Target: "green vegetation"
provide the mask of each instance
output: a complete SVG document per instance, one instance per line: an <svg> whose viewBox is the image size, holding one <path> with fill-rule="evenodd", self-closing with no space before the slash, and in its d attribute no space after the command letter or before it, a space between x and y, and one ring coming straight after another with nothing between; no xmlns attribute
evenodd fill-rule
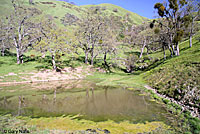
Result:
<svg viewBox="0 0 200 134"><path fill-rule="evenodd" d="M92 5L78 6L65 2L61 1L49 0L34 0L34 4L30 7L35 7L43 12L44 13L40 16L50 15L55 18L55 22L61 26L62 26L60 20L61 19L68 13L76 16L79 18L83 15L88 7L92 7ZM117 16L121 16L121 17L129 13L130 15L131 20L136 24L140 24L144 21L148 19L137 14L124 9L118 6L110 4L101 4L96 6L106 7L105 13L109 16L109 15L114 14ZM0 15L6 15L10 13L12 8L12 4L10 0L1 0L0 3L0 10L1 14ZM28 0L26 1L21 2L27 6L30 6L28 2ZM113 9L117 9L119 11L117 12L113 12ZM48 3L45 3L46 2Z"/></svg>
<svg viewBox="0 0 200 134"><path fill-rule="evenodd" d="M107 130L112 133L114 134L128 132L128 133L132 133L134 134L147 132L158 133L162 134L171 132L173 131L170 131L168 126L167 126L161 122L147 122L144 124L131 124L128 122L122 122L118 124L110 120L108 121L96 123L92 121L84 120L73 120L79 115L75 116L71 116L54 118L45 118L33 119L26 117L19 117L21 116L13 118L10 114L5 116L0 116L1 122L1 128L5 128L2 130L8 130L12 129L17 130L27 130L35 134L47 134L53 132L58 132L56 133L63 132L74 132L78 134L84 133L88 133L89 129L94 130L98 132L103 134L105 130ZM23 129L19 126L23 124Z"/></svg>
<svg viewBox="0 0 200 134"><path fill-rule="evenodd" d="M94 82L98 86L108 86L121 87L131 90L143 90L146 92L141 92L141 96L148 95L152 97L151 102L165 104L169 112L175 115L174 119L181 120L176 124L171 124L175 131L181 133L192 133L196 134L200 133L200 73L200 41L199 24L200 4L193 0L187 2L184 0L167 0L168 4L156 3L154 7L161 18L156 19L151 22L146 18L133 13L115 5L107 4L77 6L63 1L47 0L34 0L31 5L28 0L18 0L14 1L0 0L0 16L1 20L0 27L1 31L0 36L0 48L1 52L0 61L0 84L5 85L9 82L28 82L56 80L86 79ZM90 129L95 130L98 128L101 130L108 130L112 133L121 133L125 132L132 133L175 133L165 123L155 121L135 124L125 121L118 123L111 120L100 122L96 122L78 118L81 115L45 118L17 117L2 115L8 113L2 109L0 120L4 122L0 126L1 127L11 129L15 126L25 125L34 132L45 133L49 133L54 129L60 131L74 131ZM14 98L19 100L19 110L23 99L22 94L30 95L29 99L36 95L37 91L27 90L28 91L19 90L17 85L0 88L2 94L0 100L6 102L8 97L15 96ZM56 99L56 89L53 91L42 91L39 97L44 93L51 94L52 98ZM80 91L75 88L69 94ZM54 85L49 86L60 88L61 87ZM16 88L17 92L10 88ZM144 88L149 87L150 91ZM81 85L86 87L90 85ZM153 89L148 86L149 84Z"/></svg>
<svg viewBox="0 0 200 134"><path fill-rule="evenodd" d="M108 16L112 14L117 15L115 16L119 16L121 17L126 15L129 14L129 16L132 22L137 25L143 23L143 22L148 20L147 18L140 16L137 14L124 9L123 8L112 4L105 3L103 4L95 5L99 7L105 8L104 13ZM80 7L89 8L93 6L94 5L85 5L83 6Z"/></svg>

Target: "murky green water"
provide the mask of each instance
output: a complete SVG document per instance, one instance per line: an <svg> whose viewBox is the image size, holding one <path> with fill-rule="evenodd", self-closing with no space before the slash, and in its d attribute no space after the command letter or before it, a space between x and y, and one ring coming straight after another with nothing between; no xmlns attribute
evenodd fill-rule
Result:
<svg viewBox="0 0 200 134"><path fill-rule="evenodd" d="M0 89L0 108L1 113L10 113L13 115L19 115L35 117L47 117L67 115L73 115L80 114L81 116L77 117L91 120L96 121L102 121L110 119L117 121L128 120L134 123L150 121L162 121L167 122L166 114L167 112L162 105L152 102L148 96L143 96L141 91L132 91L125 89L127 88L119 87L98 86L94 83L89 81L69 81L65 82L57 82L32 84L12 86L2 87Z"/></svg>

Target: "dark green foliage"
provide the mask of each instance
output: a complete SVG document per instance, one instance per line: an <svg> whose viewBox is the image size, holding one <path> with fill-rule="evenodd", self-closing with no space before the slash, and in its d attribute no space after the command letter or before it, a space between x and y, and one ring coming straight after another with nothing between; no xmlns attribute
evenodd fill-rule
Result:
<svg viewBox="0 0 200 134"><path fill-rule="evenodd" d="M125 62L126 70L129 74L130 73L137 67L135 65L138 58L136 55L129 54L131 55L127 56L127 58Z"/></svg>
<svg viewBox="0 0 200 134"><path fill-rule="evenodd" d="M156 9L158 9L158 13L162 18L165 14L165 8L162 3L156 3L154 7Z"/></svg>
<svg viewBox="0 0 200 134"><path fill-rule="evenodd" d="M182 6L183 6L188 3L187 2L186 0L179 0L179 4Z"/></svg>
<svg viewBox="0 0 200 134"><path fill-rule="evenodd" d="M176 35L173 40L174 43L179 43L177 42L181 41L182 38L184 34L184 31L182 30L177 30Z"/></svg>
<svg viewBox="0 0 200 134"><path fill-rule="evenodd" d="M150 28L153 28L154 27L154 23L152 23L154 22L150 23Z"/></svg>
<svg viewBox="0 0 200 134"><path fill-rule="evenodd" d="M155 28L154 31L155 34L159 34L160 33L160 29L159 28Z"/></svg>
<svg viewBox="0 0 200 134"><path fill-rule="evenodd" d="M163 99L163 101L166 105L167 104L171 101L167 99Z"/></svg>
<svg viewBox="0 0 200 134"><path fill-rule="evenodd" d="M177 11L178 11L179 7L178 4L178 0L168 0L169 2L169 7L174 10Z"/></svg>
<svg viewBox="0 0 200 134"><path fill-rule="evenodd" d="M182 22L183 20L184 24L181 25L184 26L187 28L190 24L192 21L192 17L189 15L185 15L182 19Z"/></svg>

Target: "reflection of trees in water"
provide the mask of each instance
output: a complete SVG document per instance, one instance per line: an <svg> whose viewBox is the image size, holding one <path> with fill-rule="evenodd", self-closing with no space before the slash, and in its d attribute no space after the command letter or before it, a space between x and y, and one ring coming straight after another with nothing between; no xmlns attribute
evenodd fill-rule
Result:
<svg viewBox="0 0 200 134"><path fill-rule="evenodd" d="M8 104L8 102L6 96L4 96L3 107L6 108Z"/></svg>
<svg viewBox="0 0 200 134"><path fill-rule="evenodd" d="M54 93L53 103L56 103L56 90L55 88Z"/></svg>
<svg viewBox="0 0 200 134"><path fill-rule="evenodd" d="M90 94L90 90L88 87L86 90L86 98L85 107L85 111L86 111L90 112L91 110L94 111L97 109L95 102L95 92L93 86L91 89L91 95L92 93L91 98L89 94Z"/></svg>
<svg viewBox="0 0 200 134"><path fill-rule="evenodd" d="M155 106L150 103L147 96L140 96L138 91L135 93L132 91L125 90L120 87L116 89L108 86L100 87L96 86L96 87L85 88L84 93L82 89L76 89L72 92L71 90L65 90L62 88L57 87L50 91L46 90L47 91L40 92L36 95L29 96L25 96L26 98L22 96L18 96L17 101L15 100L4 97L5 98L1 98L1 106L7 107L6 109L16 110L15 114L22 115L31 115L44 116L42 115L49 116L55 116L65 114L73 114L71 113L77 114L79 113L84 114L89 117L95 118L97 116L106 116L104 115L113 116L119 116L124 117L129 115L137 119L147 119L147 120L152 118L152 113L156 114L158 110L156 110ZM12 100L12 103L8 105L8 100Z"/></svg>
<svg viewBox="0 0 200 134"><path fill-rule="evenodd" d="M25 109L26 105L25 101L25 97L23 96L19 96L18 107L18 114L17 115L19 116L26 112Z"/></svg>
<svg viewBox="0 0 200 134"><path fill-rule="evenodd" d="M146 110L148 110L148 106L151 105L147 103L144 96L143 95L143 99L145 106Z"/></svg>
<svg viewBox="0 0 200 134"><path fill-rule="evenodd" d="M108 90L108 87L105 87L105 98L107 102L108 98L108 92L107 94Z"/></svg>

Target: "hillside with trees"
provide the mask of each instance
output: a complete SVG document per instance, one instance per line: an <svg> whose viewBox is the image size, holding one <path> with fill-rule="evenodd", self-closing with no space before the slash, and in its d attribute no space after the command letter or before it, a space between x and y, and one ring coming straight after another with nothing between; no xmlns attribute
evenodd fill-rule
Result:
<svg viewBox="0 0 200 134"><path fill-rule="evenodd" d="M170 114L174 115L173 120L177 120L177 125L170 122L172 126L158 122L152 122L163 129L154 129L156 133L192 133L196 134L200 133L200 31L200 2L197 0L170 0L160 3L155 3L154 7L157 17L154 19L149 19L115 5L111 4L88 5L78 6L73 2L67 1L43 0L1 0L0 3L0 50L1 54L0 59L0 85L2 85L2 94L0 98L3 108L9 102L6 98L19 95L19 110L23 109L23 96L19 93L5 92L10 85L30 83L46 82L80 80L89 80L95 83L97 87L101 85L105 90L105 97L107 101L107 88L111 86L114 88L123 87L124 89L140 91L139 96L148 96L152 98L151 103L155 102L159 104L163 104L167 111L166 115ZM47 93L53 96L53 104L56 103L56 94L60 92L62 85L48 93L44 89L43 99L45 99ZM63 117L70 122L76 124L73 119L83 119L78 115ZM154 132L150 126L153 124L147 122L145 130L140 132ZM70 94L76 92L80 84L72 84ZM90 88L93 96L94 94L94 87L88 87L86 90L86 97L89 97ZM28 119L33 124L37 123L44 127L40 120ZM125 127L123 123L124 129L128 132L136 133L136 131ZM0 119L6 119L4 108ZM119 130L111 128L116 133L117 131L121 132L123 128ZM33 98L38 92L31 92ZM49 124L48 129L52 129L52 124ZM89 84L84 86L93 86L93 84ZM143 125L141 120L139 127ZM102 124L96 124L99 128ZM114 122L110 123L116 127ZM12 117L7 117L16 120L18 120ZM17 112L19 117L21 112ZM102 132L107 132L105 128ZM29 100L35 100L30 97ZM94 105L93 99L91 104ZM55 121L52 117L50 120ZM172 127L173 130L168 129ZM71 130L79 129L77 128Z"/></svg>

